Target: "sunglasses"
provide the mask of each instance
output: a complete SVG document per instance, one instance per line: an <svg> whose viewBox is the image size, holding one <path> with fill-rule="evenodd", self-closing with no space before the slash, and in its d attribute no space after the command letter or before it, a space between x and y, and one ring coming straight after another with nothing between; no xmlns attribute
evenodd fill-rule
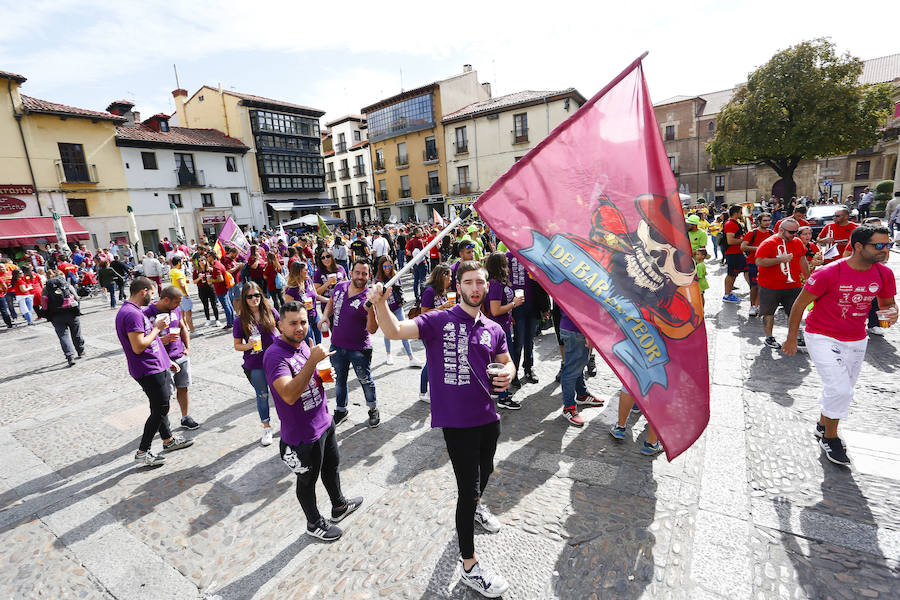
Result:
<svg viewBox="0 0 900 600"><path fill-rule="evenodd" d="M782 229L783 232L793 235L795 235L798 233L799 229L792 230Z"/></svg>
<svg viewBox="0 0 900 600"><path fill-rule="evenodd" d="M393 266L392 264L384 264L382 268L386 270L394 267Z"/></svg>
<svg viewBox="0 0 900 600"><path fill-rule="evenodd" d="M870 242L865 244L874 246L878 251L883 250L886 248L890 248L893 242L875 243Z"/></svg>
<svg viewBox="0 0 900 600"><path fill-rule="evenodd" d="M249 294L245 297L248 299L261 299L262 295L258 293L254 294Z"/></svg>
<svg viewBox="0 0 900 600"><path fill-rule="evenodd" d="M333 255L329 254L327 254L322 256L323 260L325 258L333 258Z"/></svg>
<svg viewBox="0 0 900 600"><path fill-rule="evenodd" d="M464 244L463 249L474 249L475 246L470 244L471 245L465 245Z"/></svg>

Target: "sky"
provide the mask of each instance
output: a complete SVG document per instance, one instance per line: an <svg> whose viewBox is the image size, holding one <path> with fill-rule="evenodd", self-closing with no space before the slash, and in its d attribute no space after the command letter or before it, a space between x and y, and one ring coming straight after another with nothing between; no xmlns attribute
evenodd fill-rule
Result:
<svg viewBox="0 0 900 600"><path fill-rule="evenodd" d="M92 0L0 0L0 69L27 76L22 93L50 101L102 111L112 100L129 99L144 116L175 112L171 91L177 87L172 65L177 65L180 86L192 94L205 83L325 110L323 123L400 92L460 73L464 64L472 64L481 82L491 82L494 97L523 90L555 90L574 87L588 99L641 53L648 50L643 69L654 102L679 94L694 95L733 87L778 51L803 40L829 36L839 50L866 60L900 51L896 35L878 27L879 14L892 20L897 12L892 1L868 2L863 10L853 10L847 1L721 1L561 2L501 1L407 2L237 2L232 0L179 2L99 2Z"/></svg>

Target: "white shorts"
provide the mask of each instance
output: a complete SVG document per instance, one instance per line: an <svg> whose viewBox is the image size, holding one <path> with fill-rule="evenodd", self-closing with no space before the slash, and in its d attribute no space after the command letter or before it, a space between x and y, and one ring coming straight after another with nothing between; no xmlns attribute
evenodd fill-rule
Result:
<svg viewBox="0 0 900 600"><path fill-rule="evenodd" d="M868 339L848 342L840 341L825 335L805 332L804 337L808 352L822 381L823 388L819 398L822 416L832 419L843 419L849 414L849 407L854 395L854 390L865 356Z"/></svg>

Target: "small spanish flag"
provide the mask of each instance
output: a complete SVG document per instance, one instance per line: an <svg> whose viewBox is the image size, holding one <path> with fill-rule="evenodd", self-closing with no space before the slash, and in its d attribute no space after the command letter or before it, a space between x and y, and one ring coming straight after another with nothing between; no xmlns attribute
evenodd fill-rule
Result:
<svg viewBox="0 0 900 600"><path fill-rule="evenodd" d="M214 247L214 251L218 259L220 259L224 256L225 252L220 240L217 239L215 244Z"/></svg>

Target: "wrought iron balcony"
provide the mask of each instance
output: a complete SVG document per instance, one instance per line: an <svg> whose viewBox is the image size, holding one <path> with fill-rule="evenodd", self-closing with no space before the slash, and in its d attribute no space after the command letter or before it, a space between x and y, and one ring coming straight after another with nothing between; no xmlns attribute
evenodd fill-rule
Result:
<svg viewBox="0 0 900 600"><path fill-rule="evenodd" d="M343 180L345 179L349 179L350 175L349 168L342 168L338 170L338 172L339 178Z"/></svg>
<svg viewBox="0 0 900 600"><path fill-rule="evenodd" d="M61 183L96 183L99 181L95 164L88 164L81 162L67 162L60 160L56 160L55 163L57 169L58 181Z"/></svg>
<svg viewBox="0 0 900 600"><path fill-rule="evenodd" d="M453 193L458 195L463 194L468 194L472 193L472 189L471 182L464 182L453 185Z"/></svg>
<svg viewBox="0 0 900 600"><path fill-rule="evenodd" d="M181 168L173 170L176 176L178 187L203 187L206 185L204 171L192 171L186 168Z"/></svg>
<svg viewBox="0 0 900 600"><path fill-rule="evenodd" d="M366 170L365 165L355 165L353 171L353 176L356 177L365 176L366 174Z"/></svg>
<svg viewBox="0 0 900 600"><path fill-rule="evenodd" d="M409 198L412 196L410 188L401 188L403 187L399 188L399 197L402 198Z"/></svg>

